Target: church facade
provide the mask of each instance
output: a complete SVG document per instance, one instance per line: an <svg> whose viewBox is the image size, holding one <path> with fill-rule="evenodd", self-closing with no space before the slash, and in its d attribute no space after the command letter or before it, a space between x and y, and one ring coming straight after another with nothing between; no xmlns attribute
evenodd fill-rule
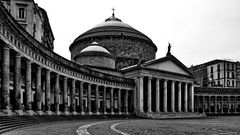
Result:
<svg viewBox="0 0 240 135"><path fill-rule="evenodd" d="M139 116L151 117L172 114L188 116L188 114L194 114L194 78L185 65L180 62L176 57L171 54L171 48L170 44L166 57L155 59L155 55L157 48L155 44L145 35L127 24L116 18L114 14L103 22L81 35L70 45L71 57L71 61L64 58L53 52L53 46L46 46L45 42L40 41L22 26L1 1L0 4L0 47L1 79L0 116L11 115L104 115L122 115L135 114ZM13 4L28 7L28 3L21 4L22 1L15 0ZM55 39L50 31L49 39ZM54 42L52 40L48 43Z"/></svg>

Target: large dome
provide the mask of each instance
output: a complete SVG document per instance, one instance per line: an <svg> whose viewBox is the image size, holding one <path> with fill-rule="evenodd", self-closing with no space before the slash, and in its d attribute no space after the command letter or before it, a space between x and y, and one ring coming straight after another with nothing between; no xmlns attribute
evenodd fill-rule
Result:
<svg viewBox="0 0 240 135"><path fill-rule="evenodd" d="M113 15L105 20L105 21L97 25L91 29L82 34L78 37L75 40L70 46L69 48L71 52L71 58L74 62L74 57L82 50L88 46L90 46L91 42L95 41L108 50L116 59L116 66L118 69L121 68L135 64L141 59L142 60L148 60L155 59L155 54L157 50L156 46L149 37L139 31L135 29L131 26L125 23L124 23L114 15L114 12Z"/></svg>

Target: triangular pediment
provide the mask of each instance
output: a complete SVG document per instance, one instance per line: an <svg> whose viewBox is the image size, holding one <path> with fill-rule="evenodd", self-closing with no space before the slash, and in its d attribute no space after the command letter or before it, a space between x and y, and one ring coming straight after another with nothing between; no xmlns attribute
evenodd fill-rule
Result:
<svg viewBox="0 0 240 135"><path fill-rule="evenodd" d="M159 59L151 61L144 63L144 67L148 68L153 69L164 71L180 74L185 75L192 76L192 75L188 70L185 65L184 65L178 60L173 56L169 56L171 57L166 57Z"/></svg>

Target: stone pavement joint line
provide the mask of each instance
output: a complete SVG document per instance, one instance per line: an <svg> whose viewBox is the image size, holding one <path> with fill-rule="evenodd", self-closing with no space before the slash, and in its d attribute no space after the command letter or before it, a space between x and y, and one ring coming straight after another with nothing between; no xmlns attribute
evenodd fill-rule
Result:
<svg viewBox="0 0 240 135"><path fill-rule="evenodd" d="M104 123L109 122L111 121L101 121L103 122L98 122L84 125L79 127L76 132L77 132L78 135L91 135L88 131L87 129L92 126Z"/></svg>
<svg viewBox="0 0 240 135"><path fill-rule="evenodd" d="M129 134L128 134L116 129L115 127L120 124L125 123L127 122L118 122L120 123L116 123L110 126L111 130L112 130L122 135L131 135Z"/></svg>

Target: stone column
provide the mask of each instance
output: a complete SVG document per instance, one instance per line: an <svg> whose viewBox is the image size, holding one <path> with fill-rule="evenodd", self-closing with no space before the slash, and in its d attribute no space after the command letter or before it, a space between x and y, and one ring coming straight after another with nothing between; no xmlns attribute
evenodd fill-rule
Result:
<svg viewBox="0 0 240 135"><path fill-rule="evenodd" d="M121 110L122 103L120 102L122 102L121 99L121 89L118 89L118 110L120 115L122 111Z"/></svg>
<svg viewBox="0 0 240 135"><path fill-rule="evenodd" d="M171 111L174 112L175 112L175 81L172 81L171 86Z"/></svg>
<svg viewBox="0 0 240 135"><path fill-rule="evenodd" d="M15 69L14 73L15 71L14 82L14 87L13 85L14 89L15 105L14 104L15 112L19 115L23 115L23 113L21 103L21 98L22 100L21 93L21 58L20 54L16 52L15 59Z"/></svg>
<svg viewBox="0 0 240 135"><path fill-rule="evenodd" d="M152 77L149 77L148 80L148 113L152 113L152 101L151 103L152 97L152 87L151 83L152 81Z"/></svg>
<svg viewBox="0 0 240 135"><path fill-rule="evenodd" d="M9 87L10 77L10 48L4 45L3 44L2 50L3 48L2 61L2 78L1 83L2 91L1 95L2 99L1 98L2 103L2 107L3 111L9 115L13 114L12 113L12 111L10 107L10 91Z"/></svg>
<svg viewBox="0 0 240 135"><path fill-rule="evenodd" d="M26 93L25 91L26 95L26 109L29 114L29 115L33 115L32 106L32 100L31 102L32 98L32 82L31 84L32 80L32 76L31 72L32 74L31 63L29 60L26 60Z"/></svg>
<svg viewBox="0 0 240 135"><path fill-rule="evenodd" d="M163 111L166 112L167 112L167 104L168 106L167 101L167 94L168 96L167 91L167 81L165 78L164 83L164 94L163 99L164 97Z"/></svg>
<svg viewBox="0 0 240 135"><path fill-rule="evenodd" d="M205 112L205 102L204 104L205 100L205 96L202 96L202 110L204 114Z"/></svg>
<svg viewBox="0 0 240 135"><path fill-rule="evenodd" d="M214 113L217 114L217 96L215 96L214 100L215 98L214 103Z"/></svg>
<svg viewBox="0 0 240 135"><path fill-rule="evenodd" d="M82 116L83 114L84 116L84 112L83 101L83 82L80 82L80 86L79 97L79 103Z"/></svg>
<svg viewBox="0 0 240 135"><path fill-rule="evenodd" d="M225 113L223 111L223 107L224 105L223 100L224 96L222 96L221 99L221 113Z"/></svg>
<svg viewBox="0 0 240 135"><path fill-rule="evenodd" d="M76 86L75 88L76 80L73 79L72 81L71 94L71 107L73 115L76 115L76 107L75 96Z"/></svg>
<svg viewBox="0 0 240 135"><path fill-rule="evenodd" d="M51 74L49 70L47 68L46 71L46 90L45 88L46 94L46 111L48 115L51 115L52 114L51 107L51 95L50 91L51 87L50 88L51 80Z"/></svg>
<svg viewBox="0 0 240 135"><path fill-rule="evenodd" d="M208 113L211 113L211 96L208 96Z"/></svg>
<svg viewBox="0 0 240 135"><path fill-rule="evenodd" d="M55 111L57 115L60 115L59 106L59 93L60 89L59 84L59 74L56 74L55 82L55 86L54 99L55 107Z"/></svg>
<svg viewBox="0 0 240 135"><path fill-rule="evenodd" d="M178 85L178 112L181 112L181 107L182 109L181 102L181 82L179 82Z"/></svg>
<svg viewBox="0 0 240 135"><path fill-rule="evenodd" d="M234 99L234 113L237 113L237 96L235 96Z"/></svg>
<svg viewBox="0 0 240 135"><path fill-rule="evenodd" d="M156 80L156 112L160 112L160 80L158 77Z"/></svg>
<svg viewBox="0 0 240 135"><path fill-rule="evenodd" d="M125 97L125 113L128 114L129 113L128 110L128 90L126 90Z"/></svg>
<svg viewBox="0 0 240 135"><path fill-rule="evenodd" d="M37 112L40 116L41 115L43 114L42 109L42 91L41 87L42 89L41 78L41 67L37 65L36 78L36 87L35 85L36 91L36 95L37 99L36 97L37 103Z"/></svg>
<svg viewBox="0 0 240 135"><path fill-rule="evenodd" d="M191 84L189 94L189 110L190 112L194 112L194 86L195 85Z"/></svg>
<svg viewBox="0 0 240 135"><path fill-rule="evenodd" d="M113 94L113 88L111 88L110 91L110 109L111 107L110 111L111 109L111 114L114 114L114 94L113 96L114 92Z"/></svg>
<svg viewBox="0 0 240 135"><path fill-rule="evenodd" d="M141 113L145 112L143 110L143 89L144 91L143 86L143 76L140 76L138 79L139 84L138 89L137 95L138 93L137 97L138 101L138 108L140 113Z"/></svg>
<svg viewBox="0 0 240 135"><path fill-rule="evenodd" d="M89 83L88 85L87 98L88 114L91 115L92 114L91 107L91 84Z"/></svg>
<svg viewBox="0 0 240 135"><path fill-rule="evenodd" d="M68 115L69 114L68 107L68 93L67 89L68 87L68 83L67 82L68 78L66 76L62 79L64 79L63 94L64 95L63 98L64 110L64 114Z"/></svg>
<svg viewBox="0 0 240 135"><path fill-rule="evenodd" d="M188 87L187 83L185 83L185 87L184 96L184 112L188 112Z"/></svg>
<svg viewBox="0 0 240 135"><path fill-rule="evenodd" d="M103 114L107 114L106 110L107 106L107 98L106 91L107 87L104 87L103 92Z"/></svg>
<svg viewBox="0 0 240 135"><path fill-rule="evenodd" d="M228 112L226 113L230 113L230 96L227 96L227 100Z"/></svg>
<svg viewBox="0 0 240 135"><path fill-rule="evenodd" d="M99 115L99 87L100 86L96 85L95 99L96 113L97 115Z"/></svg>

